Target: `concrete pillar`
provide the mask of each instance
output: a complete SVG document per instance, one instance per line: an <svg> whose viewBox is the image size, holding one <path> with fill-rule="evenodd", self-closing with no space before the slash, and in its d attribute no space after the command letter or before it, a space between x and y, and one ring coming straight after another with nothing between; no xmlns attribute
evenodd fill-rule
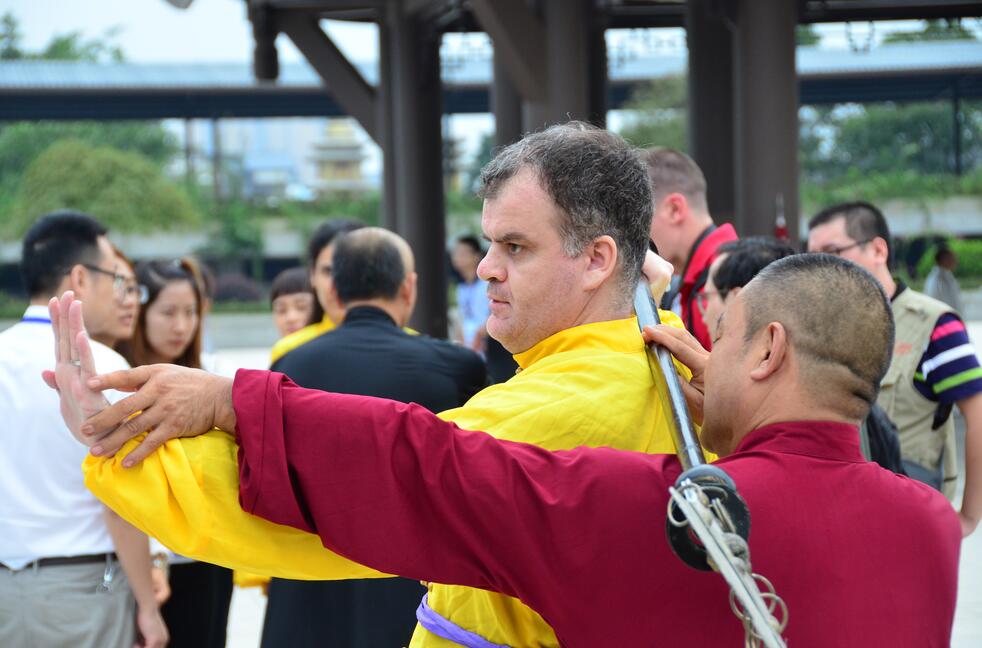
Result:
<svg viewBox="0 0 982 648"><path fill-rule="evenodd" d="M734 166L734 108L733 85L734 68L731 63L733 56L733 36L719 9L719 4L711 0L688 0L686 15L686 32L688 48L688 131L689 153L701 168L707 180L709 209L717 222L733 221L736 210L736 174Z"/></svg>
<svg viewBox="0 0 982 648"><path fill-rule="evenodd" d="M757 234L773 234L776 216L783 210L791 240L797 242L799 233L798 151L799 131L795 33L798 3L781 0L740 0L738 8L735 55L735 107L737 199L736 227L742 236Z"/></svg>
<svg viewBox="0 0 982 648"><path fill-rule="evenodd" d="M501 147L514 142L521 138L523 132L522 115L522 103L520 95L511 80L505 65L496 49L494 55L494 76L491 91L492 110L495 120L495 145Z"/></svg>
<svg viewBox="0 0 982 648"><path fill-rule="evenodd" d="M438 32L405 12L401 0L389 0L385 20L389 46L386 50L389 73L389 109L392 114L391 137L387 140L385 162L394 175L395 230L408 241L415 255L419 289L417 304L410 324L419 331L438 337L447 336L447 277L445 263L445 209L442 171L441 88L439 49L440 37Z"/></svg>

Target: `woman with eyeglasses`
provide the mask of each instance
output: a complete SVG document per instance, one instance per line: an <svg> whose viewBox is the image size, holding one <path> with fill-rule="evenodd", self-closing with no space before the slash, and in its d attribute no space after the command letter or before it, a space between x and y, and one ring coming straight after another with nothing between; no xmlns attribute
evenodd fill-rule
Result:
<svg viewBox="0 0 982 648"><path fill-rule="evenodd" d="M141 262L137 267L136 273L144 298L133 338L118 345L118 350L134 367L147 364L166 363L201 369L201 349L202 283L197 264L189 258L172 261ZM169 558L171 597L160 609L171 635L171 645L180 646L224 647L232 586L232 571L225 568L171 554ZM155 557L155 565L164 565L164 556Z"/></svg>

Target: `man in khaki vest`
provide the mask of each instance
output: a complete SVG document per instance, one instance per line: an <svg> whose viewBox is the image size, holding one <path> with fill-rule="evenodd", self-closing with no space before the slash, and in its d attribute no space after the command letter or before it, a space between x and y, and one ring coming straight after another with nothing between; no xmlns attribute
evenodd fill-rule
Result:
<svg viewBox="0 0 982 648"><path fill-rule="evenodd" d="M898 427L902 457L908 474L941 490L950 500L954 500L958 466L951 410L956 404L966 421L966 482L960 517L964 536L972 532L982 516L982 370L961 318L945 304L909 288L890 273L891 249L889 229L882 213L870 203L856 202L832 206L815 215L809 223L808 251L839 255L862 266L878 280L891 301L896 328L896 336L892 362L882 382L878 402Z"/></svg>

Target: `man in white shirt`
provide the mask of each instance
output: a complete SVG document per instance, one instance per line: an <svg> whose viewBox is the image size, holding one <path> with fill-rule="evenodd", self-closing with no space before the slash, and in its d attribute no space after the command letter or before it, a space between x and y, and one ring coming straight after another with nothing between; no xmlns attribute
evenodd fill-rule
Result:
<svg viewBox="0 0 982 648"><path fill-rule="evenodd" d="M92 217L72 212L57 212L41 217L24 236L21 270L31 302L20 323L0 333L0 441L0 579L0 646L130 647L135 643L135 619L144 646L164 647L168 638L154 595L147 537L100 504L84 487L80 466L87 449L70 438L58 413L58 395L43 382L40 372L54 365L54 344L47 307L49 298L71 289L81 301L91 333L114 330L119 316L119 305L138 298L139 291L131 275L120 274L120 262L105 235L107 230ZM99 371L127 368L125 360L107 346L92 343Z"/></svg>

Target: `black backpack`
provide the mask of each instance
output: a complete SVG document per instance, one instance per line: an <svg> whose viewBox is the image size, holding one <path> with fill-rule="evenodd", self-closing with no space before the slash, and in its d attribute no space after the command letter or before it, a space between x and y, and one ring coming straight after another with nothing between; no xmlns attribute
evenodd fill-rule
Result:
<svg viewBox="0 0 982 648"><path fill-rule="evenodd" d="M896 426L883 409L875 403L871 409L861 428L861 435L866 434L870 460L889 470L899 474L908 475L901 459L898 431Z"/></svg>

